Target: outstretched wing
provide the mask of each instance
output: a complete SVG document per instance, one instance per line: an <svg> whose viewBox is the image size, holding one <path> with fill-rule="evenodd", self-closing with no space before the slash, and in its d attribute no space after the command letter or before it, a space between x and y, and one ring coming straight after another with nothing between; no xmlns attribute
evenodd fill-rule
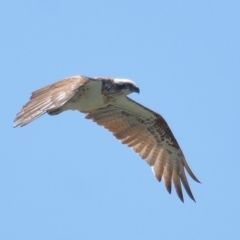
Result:
<svg viewBox="0 0 240 240"><path fill-rule="evenodd" d="M27 124L47 112L51 112L61 107L69 100L74 97L77 92L78 92L79 88L86 84L89 80L89 78L80 76L75 76L67 78L33 92L28 103L24 105L20 111L17 115L14 121L14 127L23 126Z"/></svg>
<svg viewBox="0 0 240 240"><path fill-rule="evenodd" d="M86 116L87 119L91 119L98 124L106 128L113 133L113 135L123 143L131 147L143 159L151 166L154 174L159 182L163 177L166 188L170 194L171 192L171 182L173 182L175 188L178 196L184 202L181 185L182 184L190 198L195 201L186 177L184 169L186 169L188 173L195 181L200 182L195 176L188 165L182 152L177 142L165 120L158 114L139 104L127 97L119 97L113 103L89 113Z"/></svg>

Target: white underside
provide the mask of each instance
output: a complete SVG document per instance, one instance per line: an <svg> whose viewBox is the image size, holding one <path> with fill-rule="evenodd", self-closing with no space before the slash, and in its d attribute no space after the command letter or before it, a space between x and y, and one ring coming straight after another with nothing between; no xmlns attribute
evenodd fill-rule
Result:
<svg viewBox="0 0 240 240"><path fill-rule="evenodd" d="M69 109L73 110L77 110L83 112L85 112L105 106L103 96L101 92L101 81L98 81L90 80L87 84L80 89L76 97L72 99L74 101L70 101L64 106L64 110L69 110Z"/></svg>

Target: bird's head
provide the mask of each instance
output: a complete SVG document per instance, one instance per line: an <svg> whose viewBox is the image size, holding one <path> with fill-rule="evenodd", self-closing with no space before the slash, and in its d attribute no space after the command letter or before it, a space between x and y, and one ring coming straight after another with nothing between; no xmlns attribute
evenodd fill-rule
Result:
<svg viewBox="0 0 240 240"><path fill-rule="evenodd" d="M114 80L113 78L113 81L115 85L116 94L117 93L118 93L122 94L127 95L133 92L140 93L140 89L138 88L134 82L128 79L119 79L115 78Z"/></svg>

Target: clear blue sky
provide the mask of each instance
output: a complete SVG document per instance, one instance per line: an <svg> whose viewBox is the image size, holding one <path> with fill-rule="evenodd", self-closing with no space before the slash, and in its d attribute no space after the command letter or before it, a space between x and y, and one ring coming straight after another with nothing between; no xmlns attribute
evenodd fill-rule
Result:
<svg viewBox="0 0 240 240"><path fill-rule="evenodd" d="M126 1L54 1L15 1L0 2L0 64L1 74L0 103L1 111L0 210L0 239L48 240L53 239L137 239L141 240L170 239L240 239L240 143L239 139L240 133L240 5L239 1ZM202 184L197 184L188 177L191 188L196 199L196 204L184 193L185 203L180 202L174 190L169 196L163 184L156 181L148 165L137 156L132 150L120 144L109 132L90 121L85 120L83 115L69 111L55 117L45 115L23 128L12 129L13 120L20 109L28 100L32 91L68 76L77 74L91 76L104 76L134 79L141 90L141 94L131 94L133 99L161 114L168 122L183 151L190 166Z"/></svg>

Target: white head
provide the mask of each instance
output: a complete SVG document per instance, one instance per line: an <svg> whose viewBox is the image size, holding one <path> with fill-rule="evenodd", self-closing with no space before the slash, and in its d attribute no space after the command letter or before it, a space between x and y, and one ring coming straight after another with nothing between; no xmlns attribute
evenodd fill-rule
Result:
<svg viewBox="0 0 240 240"><path fill-rule="evenodd" d="M126 79L115 78L112 80L116 83L130 83L136 86L136 85L132 80Z"/></svg>
<svg viewBox="0 0 240 240"><path fill-rule="evenodd" d="M135 92L139 93L140 91L139 89L133 81L128 79L124 79L114 78L113 81L116 84L118 91L125 92L127 94L134 92Z"/></svg>

